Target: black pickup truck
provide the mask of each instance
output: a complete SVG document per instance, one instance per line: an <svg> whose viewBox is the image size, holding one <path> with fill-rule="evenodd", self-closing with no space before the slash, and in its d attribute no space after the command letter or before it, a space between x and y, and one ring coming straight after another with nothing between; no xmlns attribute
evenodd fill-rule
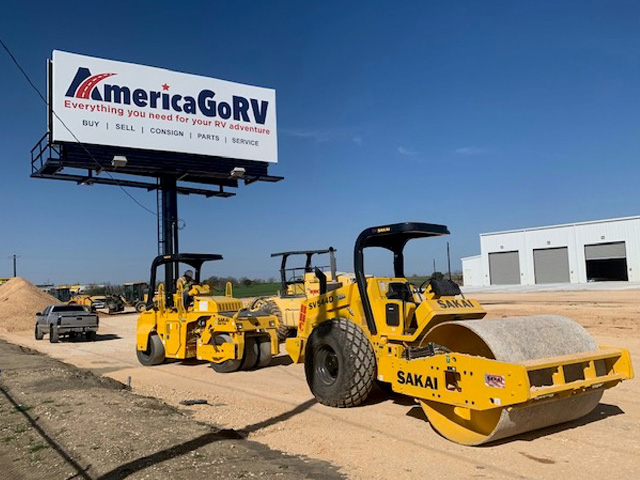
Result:
<svg viewBox="0 0 640 480"><path fill-rule="evenodd" d="M46 307L43 311L36 314L35 335L35 340L42 340L45 333L49 333L49 339L51 343L57 343L61 335L66 335L71 337L84 334L88 341L95 341L99 323L99 319L97 314L89 312L83 305L77 305L55 304Z"/></svg>

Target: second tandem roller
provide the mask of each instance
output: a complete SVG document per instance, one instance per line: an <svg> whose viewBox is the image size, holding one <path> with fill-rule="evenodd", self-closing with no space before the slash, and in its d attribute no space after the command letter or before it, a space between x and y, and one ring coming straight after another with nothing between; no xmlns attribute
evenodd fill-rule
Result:
<svg viewBox="0 0 640 480"><path fill-rule="evenodd" d="M633 376L629 352L625 349L598 347L583 327L568 318L552 315L491 319L484 319L486 313L476 300L465 298L456 284L447 280L431 280L416 287L405 277L403 251L408 240L449 234L447 226L419 223L401 223L365 229L356 240L354 256L356 282L329 289L323 272L315 271L320 280L320 295L308 299L302 304L297 337L286 340L287 351L295 362L304 362L307 382L319 403L335 407L355 407L367 398L375 381L399 393L413 397L419 402L432 426L447 439L466 445L477 445L580 418L595 409L605 389ZM365 277L363 249L378 246L393 252L394 277Z"/></svg>

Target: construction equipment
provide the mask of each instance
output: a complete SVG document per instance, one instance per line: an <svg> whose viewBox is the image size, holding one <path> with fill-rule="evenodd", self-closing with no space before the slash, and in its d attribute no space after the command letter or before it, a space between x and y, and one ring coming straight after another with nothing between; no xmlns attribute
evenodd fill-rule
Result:
<svg viewBox="0 0 640 480"><path fill-rule="evenodd" d="M69 289L72 296L76 296L82 294L85 290L85 286L78 284L74 285L69 286Z"/></svg>
<svg viewBox="0 0 640 480"><path fill-rule="evenodd" d="M279 322L278 335L280 341L284 341L288 338L296 335L301 303L308 298L319 294L319 281L314 272L316 267L322 270L329 270L328 282L341 282L346 283L353 280L353 276L346 274L340 274L336 273L335 249L331 248L323 250L291 251L271 254L271 257L282 257L280 271L281 287L276 296L260 297L253 301L250 308L255 311L264 311L276 316ZM305 256L305 262L304 267L294 268L287 268L287 262L291 256ZM319 266L313 265L313 257L317 255L329 255L329 266Z"/></svg>
<svg viewBox="0 0 640 480"><path fill-rule="evenodd" d="M72 296L69 286L59 286L51 289L49 293L61 302L65 303L69 302Z"/></svg>
<svg viewBox="0 0 640 480"><path fill-rule="evenodd" d="M125 303L118 295L100 295L100 296L84 294L77 294L72 296L67 303L70 305L82 305L86 307L92 312L99 311L103 313L112 314L124 312L125 307Z"/></svg>
<svg viewBox="0 0 640 480"><path fill-rule="evenodd" d="M174 295L162 284L158 285L156 296L147 305L147 310L141 313L137 323L137 355L141 364L149 366L162 363L167 358L182 359L195 358L211 362L211 367L217 372L222 373L267 366L279 349L277 337L277 317L260 312L251 312L243 307L242 301L230 296L212 296L208 285L200 284L201 269L204 262L221 260L223 256L215 254L175 254L156 257L152 264L149 286L156 285L156 272L159 267L168 264L176 271L179 263L186 264L195 270L195 285L186 293L179 282Z"/></svg>
<svg viewBox="0 0 640 480"><path fill-rule="evenodd" d="M286 340L286 349L295 362L304 362L307 382L319 403L335 407L357 406L367 398L375 381L395 392L415 398L422 407L430 423L442 436L462 444L477 445L583 417L594 409L605 390L633 376L629 352L623 349L597 346L585 329L570 319L552 315L489 319L479 303L462 295L458 286L449 280L430 280L417 287L405 279L403 250L408 240L449 234L447 226L419 223L400 223L363 230L355 244L354 255L356 283L342 286L329 286L322 271L316 271L320 282L320 294L302 302L297 337ZM393 252L394 277L364 277L363 250L370 247L382 248Z"/></svg>
<svg viewBox="0 0 640 480"><path fill-rule="evenodd" d="M146 304L148 300L148 293L147 295L148 285L144 282L124 283L124 294L122 297L123 301L129 306L134 307L137 312L140 313L146 309Z"/></svg>
<svg viewBox="0 0 640 480"><path fill-rule="evenodd" d="M74 294L71 290L69 295L71 295L69 299L66 303L70 305L81 305L87 307L91 312L95 311L95 307L94 307L92 298L90 295L82 294Z"/></svg>
<svg viewBox="0 0 640 480"><path fill-rule="evenodd" d="M125 309L125 303L122 298L118 295L103 295L99 296L93 296L89 297L92 305L92 309L96 311L100 311L104 313L110 314L122 313Z"/></svg>

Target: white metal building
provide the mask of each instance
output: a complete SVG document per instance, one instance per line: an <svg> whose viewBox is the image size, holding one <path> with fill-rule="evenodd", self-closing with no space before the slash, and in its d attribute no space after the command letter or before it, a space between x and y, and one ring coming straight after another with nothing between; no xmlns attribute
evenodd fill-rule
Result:
<svg viewBox="0 0 640 480"><path fill-rule="evenodd" d="M464 286L477 286L517 284L528 285L550 283L585 283L589 281L621 281L640 282L640 216L622 218L480 234L481 255L462 258Z"/></svg>

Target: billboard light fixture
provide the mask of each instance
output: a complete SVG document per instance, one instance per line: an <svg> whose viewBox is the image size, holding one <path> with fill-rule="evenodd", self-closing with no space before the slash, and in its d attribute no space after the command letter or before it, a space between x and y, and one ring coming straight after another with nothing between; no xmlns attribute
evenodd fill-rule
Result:
<svg viewBox="0 0 640 480"><path fill-rule="evenodd" d="M231 176L235 178L241 178L245 175L246 171L245 168L239 167L234 167L231 172Z"/></svg>
<svg viewBox="0 0 640 480"><path fill-rule="evenodd" d="M127 166L128 161L126 157L126 156L115 155L112 160L111 164L114 168L125 167Z"/></svg>

